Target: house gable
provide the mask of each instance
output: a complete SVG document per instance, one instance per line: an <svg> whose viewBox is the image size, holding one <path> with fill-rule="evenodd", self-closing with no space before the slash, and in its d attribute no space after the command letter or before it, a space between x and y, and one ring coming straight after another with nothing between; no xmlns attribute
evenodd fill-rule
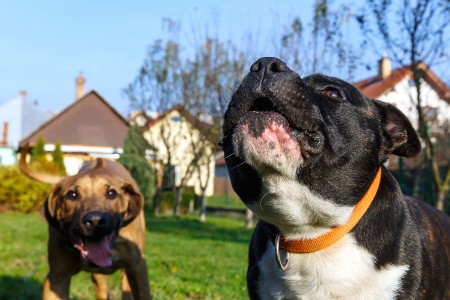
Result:
<svg viewBox="0 0 450 300"><path fill-rule="evenodd" d="M354 85L362 91L368 97L374 99L378 99L392 104L399 108L410 120L413 125L417 127L418 121L418 114L415 105L415 101L417 93L411 66L405 66L391 71L388 76L384 77L380 74L376 76L354 83ZM439 79L435 73L431 71L427 65L423 63L419 63L418 68L423 79L421 85L421 95L423 111L427 116L428 120L432 121L434 125L440 126L444 125L450 121L450 89L444 82Z"/></svg>
<svg viewBox="0 0 450 300"><path fill-rule="evenodd" d="M36 103L31 102L26 99L26 95L21 95L13 99L0 105L0 125L3 129L5 123L7 124L6 141L6 145L14 148L18 146L19 141L35 129L41 124L50 118L50 114L43 111L38 107Z"/></svg>
<svg viewBox="0 0 450 300"><path fill-rule="evenodd" d="M193 187L196 193L200 195L200 182L206 183L206 194L210 196L213 192L214 172L214 144L206 138L208 129L210 131L211 125L201 121L196 118L179 105L160 114L157 118L149 120L145 130L144 135L148 142L157 149L157 160L164 164L168 164L170 156L170 163L174 166L175 174L174 180L176 184L180 184L181 178L190 173L185 184L187 187ZM198 166L193 168L191 164L193 160L197 160Z"/></svg>
<svg viewBox="0 0 450 300"><path fill-rule="evenodd" d="M354 83L354 85L370 98L377 99L394 89L397 84L406 79L411 81L413 77L411 66L404 66L394 70L385 79L378 75ZM418 68L425 82L438 94L440 98L446 101L450 106L450 88L442 81L439 78L425 63L419 63Z"/></svg>
<svg viewBox="0 0 450 300"><path fill-rule="evenodd" d="M96 92L91 91L79 99L60 113L55 116L43 124L28 136L21 141L21 146L28 141L32 146L39 137L43 136L47 144L52 144L59 143L63 145L77 145L101 147L121 148L128 130L129 125L127 121Z"/></svg>

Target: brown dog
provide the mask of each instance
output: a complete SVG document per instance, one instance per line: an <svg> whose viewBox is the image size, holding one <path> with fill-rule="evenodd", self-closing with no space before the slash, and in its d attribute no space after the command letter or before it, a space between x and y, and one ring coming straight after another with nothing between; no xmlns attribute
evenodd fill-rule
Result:
<svg viewBox="0 0 450 300"><path fill-rule="evenodd" d="M25 155L22 154L19 166L23 173L36 180L56 184L42 207L42 212L49 224L48 257L50 269L44 284L43 299L69 299L69 290L71 277L82 270L92 273L92 280L95 287L97 299L108 299L106 280L103 274L110 274L121 268L122 272L122 293L124 299L151 299L146 262L143 256L143 249L145 242L145 222L143 210L143 197L135 182L125 168L118 163L108 160L98 159L87 164L74 176L62 178L39 174L28 168L25 161Z"/></svg>

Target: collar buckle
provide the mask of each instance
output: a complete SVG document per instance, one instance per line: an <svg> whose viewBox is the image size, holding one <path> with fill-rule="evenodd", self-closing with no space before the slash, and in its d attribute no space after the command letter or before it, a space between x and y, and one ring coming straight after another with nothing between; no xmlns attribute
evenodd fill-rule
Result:
<svg viewBox="0 0 450 300"><path fill-rule="evenodd" d="M282 248L281 249L285 254L284 257L285 255L284 263L282 262L280 253L280 233L277 233L275 239L275 257L279 268L283 271L287 270L289 262L289 252Z"/></svg>

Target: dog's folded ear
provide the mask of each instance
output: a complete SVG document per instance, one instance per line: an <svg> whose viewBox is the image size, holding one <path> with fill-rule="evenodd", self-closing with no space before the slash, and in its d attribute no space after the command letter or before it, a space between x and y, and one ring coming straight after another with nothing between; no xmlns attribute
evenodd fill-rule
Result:
<svg viewBox="0 0 450 300"><path fill-rule="evenodd" d="M394 105L377 100L373 100L380 113L383 133L381 149L381 157L384 157L388 154L393 154L404 157L413 157L420 153L421 149L421 145L420 140L415 130L406 116L398 109Z"/></svg>
<svg viewBox="0 0 450 300"><path fill-rule="evenodd" d="M144 199L142 194L140 193L139 189L135 183L125 182L121 185L121 189L129 196L128 202L128 206L127 211L124 218L122 226L125 226L132 222L139 214L143 208L144 203Z"/></svg>
<svg viewBox="0 0 450 300"><path fill-rule="evenodd" d="M59 225L56 217L58 202L60 191L62 187L62 184L56 184L58 185L54 186L50 194L43 204L40 208L40 213L43 218L48 222L48 224L54 227L58 227Z"/></svg>

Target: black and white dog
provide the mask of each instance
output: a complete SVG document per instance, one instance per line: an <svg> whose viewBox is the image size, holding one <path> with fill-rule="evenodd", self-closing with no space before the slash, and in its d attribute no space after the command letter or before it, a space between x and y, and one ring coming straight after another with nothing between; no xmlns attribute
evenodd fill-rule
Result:
<svg viewBox="0 0 450 300"><path fill-rule="evenodd" d="M403 195L395 179L383 166L389 154L410 157L421 152L421 144L415 131L405 116L392 105L368 98L352 85L339 79L320 75L313 75L302 78L277 58L261 58L252 65L250 71L232 97L224 119L224 138L221 143L224 150L233 188L245 203L260 219L251 239L247 277L248 292L252 299L449 299L450 273L450 217L420 201Z"/></svg>

